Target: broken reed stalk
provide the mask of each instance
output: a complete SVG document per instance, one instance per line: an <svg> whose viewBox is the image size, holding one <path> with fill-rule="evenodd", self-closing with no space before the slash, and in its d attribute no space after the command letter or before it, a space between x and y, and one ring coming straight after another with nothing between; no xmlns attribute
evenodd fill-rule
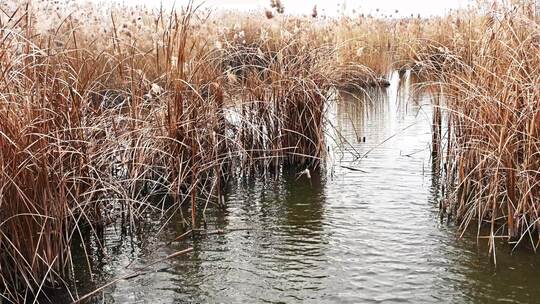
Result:
<svg viewBox="0 0 540 304"><path fill-rule="evenodd" d="M153 262L149 264L135 272L128 274L113 280L90 292L80 297L73 302L72 304L81 303L89 299L93 296L111 286L119 282L119 281L128 280L137 277L146 273L148 269L157 264L175 258L179 256L184 255L193 251L192 247L173 253L159 260Z"/></svg>

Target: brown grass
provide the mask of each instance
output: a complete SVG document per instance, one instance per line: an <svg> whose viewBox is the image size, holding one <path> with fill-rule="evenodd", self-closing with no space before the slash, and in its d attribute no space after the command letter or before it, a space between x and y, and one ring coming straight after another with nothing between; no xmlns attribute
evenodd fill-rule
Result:
<svg viewBox="0 0 540 304"><path fill-rule="evenodd" d="M416 56L425 74L442 90L444 102L439 105L446 114L448 139L444 165L446 172L447 184L455 188L444 207L445 211L456 217L463 230L473 223L477 225L479 236L488 238L495 259L495 239L503 238L516 246L527 244L536 251L540 243L539 227L540 187L540 136L540 116L539 111L540 90L538 86L540 67L539 18L533 2L524 1L516 5L500 6L492 5L485 8L485 15L470 11L465 14L448 17L447 21L453 28L453 38L440 42L433 38ZM480 228L489 227L489 235L483 235Z"/></svg>
<svg viewBox="0 0 540 304"><path fill-rule="evenodd" d="M58 7L41 1L28 5L13 3L0 5L0 231L0 290L5 301L25 302L41 295L43 287L66 286L73 267L69 248L73 239L102 234L103 227L121 215L133 224L149 211L161 214L165 222L188 205L190 225L196 228L198 215L211 203L221 204L224 184L231 176L278 172L282 167L318 168L325 159L324 124L327 101L336 97L336 88L360 88L367 85L379 85L392 69L412 69L442 94L435 105L434 148L445 169L446 185L452 189L442 209L455 217L464 230L472 224L491 227L488 237L494 253L494 239L503 237L516 244L528 243L534 249L538 248L540 180L539 135L540 126L539 103L540 30L533 2L522 2L517 6L484 6L481 14L473 9L427 19L413 17L394 19L361 15L331 19L314 10L311 17L287 16L281 1L272 1L273 12L213 14L193 4L171 11L116 7L107 15L91 6Z"/></svg>
<svg viewBox="0 0 540 304"><path fill-rule="evenodd" d="M3 8L0 19L0 167L0 287L5 301L24 302L42 296L44 287L69 286L69 275L73 268L69 246L74 238L86 239L88 233L100 236L104 226L122 216L132 225L148 212L158 212L165 220L188 205L191 212L189 226L198 227L197 216L210 203L221 203L222 189L227 179L236 174L256 174L279 171L282 166L318 167L325 156L323 129L325 103L334 96L334 88L347 80L343 76L354 72L357 76L370 70L357 63L343 63L337 60L340 47L318 36L320 30L329 34L329 27L314 25L310 19L296 19L280 15L269 19L244 16L242 24L230 24L232 19L213 17L193 4L172 12L115 8L111 15L103 15L89 7L56 8L39 3ZM276 10L283 10L278 0ZM174 204L164 204L165 200L172 200ZM62 9L73 12L67 16Z"/></svg>

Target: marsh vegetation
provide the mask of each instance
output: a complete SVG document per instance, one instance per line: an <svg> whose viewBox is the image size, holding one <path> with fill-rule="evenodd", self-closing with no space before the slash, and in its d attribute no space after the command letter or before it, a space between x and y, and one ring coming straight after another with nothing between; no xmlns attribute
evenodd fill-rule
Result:
<svg viewBox="0 0 540 304"><path fill-rule="evenodd" d="M204 9L196 2L172 10L114 6L107 10L73 1L11 1L0 3L0 288L4 301L21 302L43 299L46 289L71 286L77 268L72 255L74 243L100 240L110 224L134 228L151 218L157 235L174 220L191 234L207 234L206 211L224 207L230 183L242 178L273 178L289 171L319 174L332 171L335 163L329 161L330 146L336 142L350 148L351 143L343 138L329 121L328 112L341 101L342 92L368 92L388 86L393 71L416 78L413 90L433 96L431 155L443 195L436 201L443 217L458 224L461 233L476 229L479 240L487 239L492 260L496 262L496 240L502 239L519 250L536 251L539 245L540 146L540 13L534 1L495 2L450 12L445 16L422 18L415 16L395 18L356 14L329 18L314 9L309 16L288 15L280 1L272 1L270 10L259 12L217 12ZM367 153L357 155L346 168L361 171ZM85 264L92 272L92 252L85 252ZM191 250L184 248L167 256L171 259ZM83 295L71 294L72 301Z"/></svg>

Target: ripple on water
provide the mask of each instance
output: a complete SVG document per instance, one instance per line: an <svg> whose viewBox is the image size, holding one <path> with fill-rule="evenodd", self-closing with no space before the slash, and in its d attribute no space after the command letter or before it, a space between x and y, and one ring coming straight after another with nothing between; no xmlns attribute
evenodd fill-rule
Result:
<svg viewBox="0 0 540 304"><path fill-rule="evenodd" d="M103 298L108 303L352 303L489 303L497 302L527 303L540 298L540 278L537 274L538 256L523 253L511 257L508 250L497 253L500 267L494 272L488 258L477 249L476 240L468 236L457 242L454 228L439 224L435 202L438 191L433 185L429 150L430 134L430 109L412 104L402 107L404 100L396 100L396 78L387 93L372 95L372 107L363 105L356 100L345 99L334 108L339 127L351 145L332 156L334 164L363 169L364 173L335 166L332 175L320 177L315 174L311 182L285 174L277 180L261 180L232 186L225 213L210 209L207 218L209 228L234 230L225 234L187 240L171 247L159 247L179 232L170 227L170 236L155 240L156 245L146 250L111 231L106 246L111 258L103 268L102 279L116 277L125 272L125 265L136 259L133 267L140 267L187 246L196 247L191 255L162 263L159 270L134 279L122 282L107 290ZM366 136L366 143L360 142L356 138ZM368 155L358 162L357 155Z"/></svg>

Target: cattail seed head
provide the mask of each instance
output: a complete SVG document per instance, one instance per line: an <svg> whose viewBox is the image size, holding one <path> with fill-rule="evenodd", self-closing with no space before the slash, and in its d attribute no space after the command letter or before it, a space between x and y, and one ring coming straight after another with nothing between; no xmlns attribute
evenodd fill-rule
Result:
<svg viewBox="0 0 540 304"><path fill-rule="evenodd" d="M270 4L272 8L273 8L278 12L276 13L283 14L284 12L284 7L281 1L282 0L271 0L271 4Z"/></svg>

